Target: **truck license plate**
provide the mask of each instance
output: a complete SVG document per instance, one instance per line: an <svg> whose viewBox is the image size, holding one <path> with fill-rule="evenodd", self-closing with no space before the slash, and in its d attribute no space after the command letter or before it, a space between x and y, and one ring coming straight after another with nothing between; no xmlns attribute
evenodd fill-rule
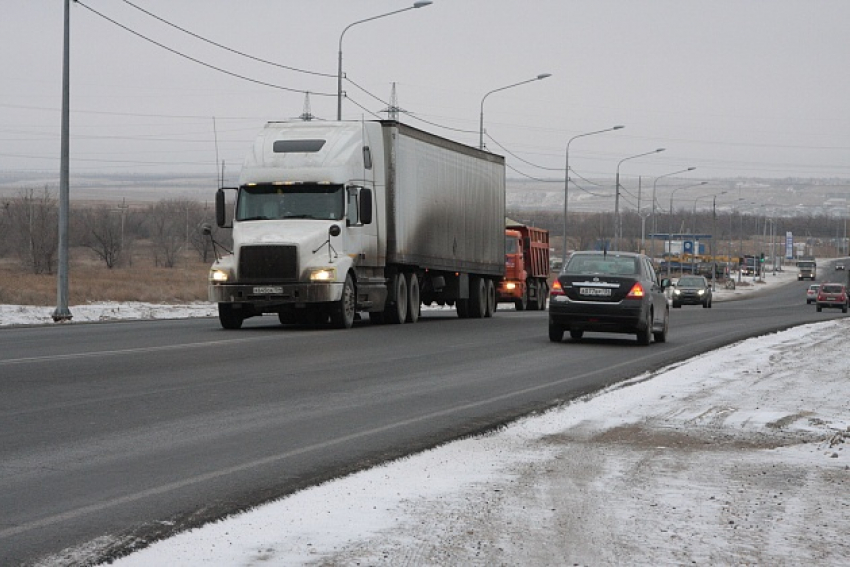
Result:
<svg viewBox="0 0 850 567"><path fill-rule="evenodd" d="M280 286L259 286L253 288L253 294L282 294L284 289Z"/></svg>
<svg viewBox="0 0 850 567"><path fill-rule="evenodd" d="M590 296L611 296L611 289L607 288L580 288L580 294Z"/></svg>

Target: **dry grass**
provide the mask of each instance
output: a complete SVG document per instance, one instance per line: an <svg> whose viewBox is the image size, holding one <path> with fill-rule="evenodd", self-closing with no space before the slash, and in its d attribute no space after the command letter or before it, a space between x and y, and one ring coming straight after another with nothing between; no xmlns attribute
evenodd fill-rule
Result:
<svg viewBox="0 0 850 567"><path fill-rule="evenodd" d="M154 267L152 258L136 257L130 266L107 269L103 263L93 258L90 251L73 249L70 253L68 275L69 306L102 301L136 301L156 303L185 303L207 300L207 276L210 265L194 258L173 268ZM55 305L57 301L57 286L58 278L55 273L38 275L26 272L17 260L2 257L0 261L0 304L21 305Z"/></svg>

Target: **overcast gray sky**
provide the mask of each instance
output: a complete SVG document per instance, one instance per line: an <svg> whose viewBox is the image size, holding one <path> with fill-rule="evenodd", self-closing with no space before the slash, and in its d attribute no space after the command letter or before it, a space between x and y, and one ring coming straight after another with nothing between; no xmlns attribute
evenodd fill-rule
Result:
<svg viewBox="0 0 850 567"><path fill-rule="evenodd" d="M666 152L621 163L623 177L653 177L695 165L690 177L850 177L850 75L848 71L850 3L845 0L434 0L433 5L352 26L343 38L344 71L351 82L345 82L344 119L382 117L394 83L405 123L472 145L478 145L480 104L487 92L550 72L552 77L490 94L483 105L487 149L507 155L511 177L563 179L566 142L575 135L623 124L624 130L576 139L570 146L570 166L578 176L612 178L621 159L663 147ZM307 90L312 113L320 119L335 120L337 56L340 34L350 23L412 5L412 0L84 0L71 6L71 177L82 173L215 172L223 159L230 179L236 176L244 154L264 121L294 119L303 112ZM59 170L63 0L5 0L0 25L0 170L55 171ZM298 72L256 61L207 43L142 12L139 8L205 39L269 62L310 72ZM154 40L186 57L144 40L133 32Z"/></svg>

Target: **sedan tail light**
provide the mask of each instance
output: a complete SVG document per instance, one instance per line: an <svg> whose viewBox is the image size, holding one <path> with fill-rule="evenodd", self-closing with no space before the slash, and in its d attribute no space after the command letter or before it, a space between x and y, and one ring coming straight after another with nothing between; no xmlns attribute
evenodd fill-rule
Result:
<svg viewBox="0 0 850 567"><path fill-rule="evenodd" d="M638 299L643 297L645 293L643 287L640 282L636 282L628 293L626 297L628 299Z"/></svg>
<svg viewBox="0 0 850 567"><path fill-rule="evenodd" d="M550 296L560 296L565 295L561 283L557 280L555 280L552 285L550 292Z"/></svg>

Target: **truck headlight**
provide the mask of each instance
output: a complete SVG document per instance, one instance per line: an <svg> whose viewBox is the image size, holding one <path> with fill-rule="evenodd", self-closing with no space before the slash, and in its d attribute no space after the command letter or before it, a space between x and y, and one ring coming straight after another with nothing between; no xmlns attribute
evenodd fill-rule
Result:
<svg viewBox="0 0 850 567"><path fill-rule="evenodd" d="M673 290L673 292L675 295L679 295L681 294L681 290L677 289Z"/></svg>
<svg viewBox="0 0 850 567"><path fill-rule="evenodd" d="M511 291L515 289L516 289L517 285L515 282L506 282L505 287L507 290Z"/></svg>
<svg viewBox="0 0 850 567"><path fill-rule="evenodd" d="M337 273L336 268L319 268L311 270L308 280L315 282L331 282L336 281Z"/></svg>
<svg viewBox="0 0 850 567"><path fill-rule="evenodd" d="M706 290L699 290L698 293L699 296L704 295L705 291Z"/></svg>
<svg viewBox="0 0 850 567"><path fill-rule="evenodd" d="M229 278L229 274L227 271L219 269L214 269L210 271L209 277L209 281L217 283L222 283L227 282Z"/></svg>

